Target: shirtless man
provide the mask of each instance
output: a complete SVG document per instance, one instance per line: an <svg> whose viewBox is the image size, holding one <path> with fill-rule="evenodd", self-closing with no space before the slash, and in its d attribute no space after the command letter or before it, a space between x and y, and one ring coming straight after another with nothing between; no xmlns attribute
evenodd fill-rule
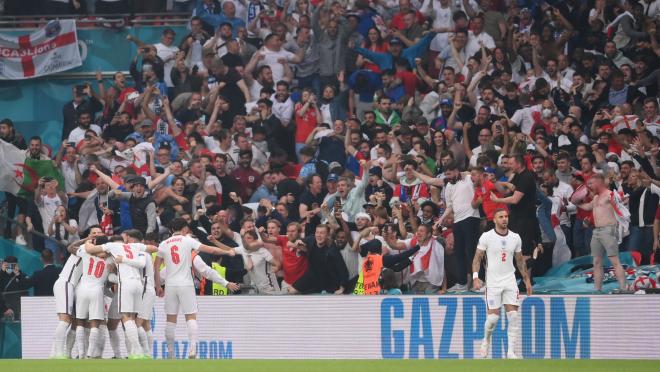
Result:
<svg viewBox="0 0 660 372"><path fill-rule="evenodd" d="M593 271L595 290L600 291L602 287L603 273L603 255L606 253L615 270L615 274L621 290L625 290L625 273L618 256L618 241L617 237L618 233L617 222L615 215L614 201L612 195L605 182L602 174L597 173L592 175L587 184L588 187L594 195L593 200L589 203L580 205L580 208L593 211L594 223L595 227L593 231L593 236L591 242L591 251L593 258Z"/></svg>

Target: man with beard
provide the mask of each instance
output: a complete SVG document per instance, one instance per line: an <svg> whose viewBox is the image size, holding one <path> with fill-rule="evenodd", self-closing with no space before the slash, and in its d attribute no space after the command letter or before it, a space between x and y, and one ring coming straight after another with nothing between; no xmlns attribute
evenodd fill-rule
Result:
<svg viewBox="0 0 660 372"><path fill-rule="evenodd" d="M63 110L63 118L62 139L65 139L68 134L75 128L77 124L78 114L82 111L86 111L93 114L103 109L103 107L101 103L92 93L91 87L87 84L85 85L78 85L73 88L73 100L64 105Z"/></svg>
<svg viewBox="0 0 660 372"><path fill-rule="evenodd" d="M330 239L330 228L326 225L317 225L314 235L301 240L296 241L297 248L306 253L308 258L309 265L307 271L289 288L289 293L294 294L302 293L303 294L324 292L338 294L343 294L348 282L348 271L341 255Z"/></svg>
<svg viewBox="0 0 660 372"><path fill-rule="evenodd" d="M539 237L540 233L538 221L536 215L536 196L537 188L534 176L531 172L526 169L525 162L521 155L514 155L509 158L509 165L514 173L511 183L515 186L515 190L512 195L501 198L491 193L491 201L510 205L510 209L509 226L511 230L519 234L522 240L522 252L526 259L530 258L533 251L540 239Z"/></svg>
<svg viewBox="0 0 660 372"><path fill-rule="evenodd" d="M249 89L251 100L248 102L254 102L258 100L263 88L268 88L274 90L273 73L271 67L267 65L263 65L257 68L257 63L265 57L262 53L256 52L245 66L244 70L243 77ZM255 70L256 68L256 78L253 76Z"/></svg>
<svg viewBox="0 0 660 372"><path fill-rule="evenodd" d="M307 219L307 223L305 225L305 235L308 236L312 235L317 225L321 224L321 205L324 199L323 187L323 180L319 174L312 174L307 180L307 190L300 196L299 214L301 219Z"/></svg>
<svg viewBox="0 0 660 372"><path fill-rule="evenodd" d="M92 123L92 118L90 113L86 111L78 111L76 119L77 127L72 130L69 134L68 138L68 142L74 143L76 145L85 138L85 132L90 129L97 133L97 135L101 135L101 128L97 125Z"/></svg>
<svg viewBox="0 0 660 372"><path fill-rule="evenodd" d="M283 293L287 293L292 289L291 284L296 282L308 271L308 266L307 253L297 243L301 242L301 238L302 226L297 222L290 222L286 227L286 234L285 236L268 233L266 236L262 236L263 241L267 243L276 244L281 248L282 254L282 261L281 261L284 277L281 285Z"/></svg>
<svg viewBox="0 0 660 372"><path fill-rule="evenodd" d="M480 222L478 210L473 207L472 202L475 190L471 176L461 174L455 162L451 162L445 168L445 181L423 175L421 180L437 187L445 185L445 197L447 206L439 221L439 224L452 213L454 217L453 231L455 239L454 247L458 265L458 276L456 285L449 289L450 293L468 290L468 279L471 275L471 264L475 251Z"/></svg>
<svg viewBox="0 0 660 372"><path fill-rule="evenodd" d="M0 138L6 142L11 144L24 151L27 147L24 139L21 134L17 132L11 119L6 118L0 121Z"/></svg>
<svg viewBox="0 0 660 372"><path fill-rule="evenodd" d="M157 231L158 227L157 222L156 205L150 192L146 192L147 182L144 177L135 177L126 182L133 185L132 192L123 192L117 189L110 194L111 199L127 200L129 203L129 211L132 223L134 228L145 234Z"/></svg>
<svg viewBox="0 0 660 372"><path fill-rule="evenodd" d="M243 201L247 201L260 184L261 180L260 174L251 167L252 159L252 150L241 150L239 153L239 159L238 166L232 173L232 175L237 182L239 186L238 194Z"/></svg>

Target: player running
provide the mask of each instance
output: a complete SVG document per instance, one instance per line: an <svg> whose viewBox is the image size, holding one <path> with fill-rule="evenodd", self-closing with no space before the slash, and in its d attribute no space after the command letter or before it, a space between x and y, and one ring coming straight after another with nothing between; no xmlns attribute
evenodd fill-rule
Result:
<svg viewBox="0 0 660 372"><path fill-rule="evenodd" d="M181 218L174 218L169 225L173 235L159 245L156 259L154 263L154 271L160 267L161 263L165 263L166 272L165 281L166 285L164 293L166 320L165 335L168 348L169 359L174 358L174 341L177 316L180 309L185 316L190 344L189 358L193 360L196 356L197 336L198 327L196 317L198 310L192 272L192 250L218 255L226 254L235 255L234 250L224 244L216 242L219 248L202 244L198 241L188 236L190 229L186 221ZM154 276L157 295L162 298L163 294L160 275Z"/></svg>
<svg viewBox="0 0 660 372"><path fill-rule="evenodd" d="M88 243L85 248L89 254L98 254L102 252L109 253L117 265L118 286L117 297L118 311L121 315L126 337L129 359L141 359L145 357L139 338L136 322L136 316L142 303L143 285L142 279L143 275L142 271L147 263L148 256L145 252L149 250L156 250L153 246L149 248L140 242L144 235L138 230L132 229L121 233L125 243L112 242L98 246Z"/></svg>
<svg viewBox="0 0 660 372"><path fill-rule="evenodd" d="M499 318L502 304L504 304L506 315L509 321L507 333L508 337L508 346L507 359L519 359L515 352L518 329L519 294L515 274L515 270L512 257L515 257L517 266L524 280L529 297L532 293L532 287L521 248L522 242L519 235L508 230L508 214L506 210L498 209L494 214L495 228L482 234L479 240L472 266L474 286L475 290L479 290L482 285L478 275L482 259L485 254L487 258L486 277L486 290L487 316L484 329L485 336L482 342L480 352L482 358L487 358L491 341L491 337Z"/></svg>
<svg viewBox="0 0 660 372"><path fill-rule="evenodd" d="M82 274L81 258L74 253L87 241L103 235L102 231L97 225L89 228L89 234L87 238L75 242L69 245L68 249L71 254L65 263L57 281L54 284L53 289L59 321L55 331L53 343L53 357L58 359L70 357L75 335L73 326L70 333L69 328L73 320L74 310L75 290Z"/></svg>

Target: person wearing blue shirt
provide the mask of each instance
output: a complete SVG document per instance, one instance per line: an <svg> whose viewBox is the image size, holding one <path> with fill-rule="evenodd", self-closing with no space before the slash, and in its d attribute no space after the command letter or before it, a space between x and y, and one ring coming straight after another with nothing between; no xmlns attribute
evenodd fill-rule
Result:
<svg viewBox="0 0 660 372"><path fill-rule="evenodd" d="M261 185L257 188L249 200L249 203L259 203L262 199L266 199L270 200L274 205L279 201L278 194L274 180L275 180L275 175L271 171L267 171L262 174L262 181Z"/></svg>
<svg viewBox="0 0 660 372"><path fill-rule="evenodd" d="M351 91L349 94L349 103L351 103L348 111L355 112L360 121L364 119L364 112L372 110L374 94L384 86L380 75L370 70L362 69L364 70L357 70L350 75L347 82ZM358 94L358 100L356 103L352 93Z"/></svg>
<svg viewBox="0 0 660 372"><path fill-rule="evenodd" d="M218 28L223 23L230 23L232 26L232 31L233 37L237 37L238 30L241 28L246 28L245 21L236 17L236 7L232 1L225 1L222 5L222 13L219 14L207 11L204 7L207 2L202 2L197 6L195 14L204 22L209 25L213 26L213 28Z"/></svg>
<svg viewBox="0 0 660 372"><path fill-rule="evenodd" d="M429 32L417 43L407 48L403 48L403 42L397 38L391 38L389 42L389 52L387 53L374 52L365 48L357 47L354 48L355 51L367 58L377 65L382 71L393 69L395 58L402 58L408 61L409 66L415 66L415 58L419 58L427 51L432 40L436 34L435 32Z"/></svg>

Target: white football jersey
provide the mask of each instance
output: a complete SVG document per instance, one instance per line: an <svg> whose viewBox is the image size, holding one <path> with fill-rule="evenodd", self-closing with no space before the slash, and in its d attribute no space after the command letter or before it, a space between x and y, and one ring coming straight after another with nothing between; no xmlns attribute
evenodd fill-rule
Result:
<svg viewBox="0 0 660 372"><path fill-rule="evenodd" d="M81 267L81 258L75 254L71 254L68 258L63 267L59 275L59 279L65 280L67 282L71 284L75 287L78 283L81 277L82 272Z"/></svg>
<svg viewBox="0 0 660 372"><path fill-rule="evenodd" d="M143 255L146 250L146 246L141 243L128 243L110 242L112 243L107 243L102 246L105 252L110 253L113 257L120 256L129 259L136 259L140 256ZM134 267L125 263L119 263L117 266L118 276L120 281L130 279L135 279L142 280L143 276L142 269Z"/></svg>
<svg viewBox="0 0 660 372"><path fill-rule="evenodd" d="M152 289L155 285L154 280L154 269L152 255L148 253L147 252L146 257L147 258L145 267L143 270L143 280L146 288L147 287L152 287Z"/></svg>
<svg viewBox="0 0 660 372"><path fill-rule="evenodd" d="M81 260L80 266L83 266L82 275L79 284L85 287L100 287L104 286L109 274L108 266L112 261L108 258L102 258L88 254L83 244L78 250L77 253Z"/></svg>
<svg viewBox="0 0 660 372"><path fill-rule="evenodd" d="M174 235L159 245L157 255L164 260L166 271L166 279L165 277L166 286L194 286L192 274L192 250L198 251L202 244L198 241L188 236L180 235Z"/></svg>
<svg viewBox="0 0 660 372"><path fill-rule="evenodd" d="M493 229L482 234L477 245L477 249L486 251L487 262L486 279L486 284L487 288L508 288L517 286L515 275L514 258L515 253L521 252L521 239L519 235L509 230L507 235L503 236L499 234Z"/></svg>

